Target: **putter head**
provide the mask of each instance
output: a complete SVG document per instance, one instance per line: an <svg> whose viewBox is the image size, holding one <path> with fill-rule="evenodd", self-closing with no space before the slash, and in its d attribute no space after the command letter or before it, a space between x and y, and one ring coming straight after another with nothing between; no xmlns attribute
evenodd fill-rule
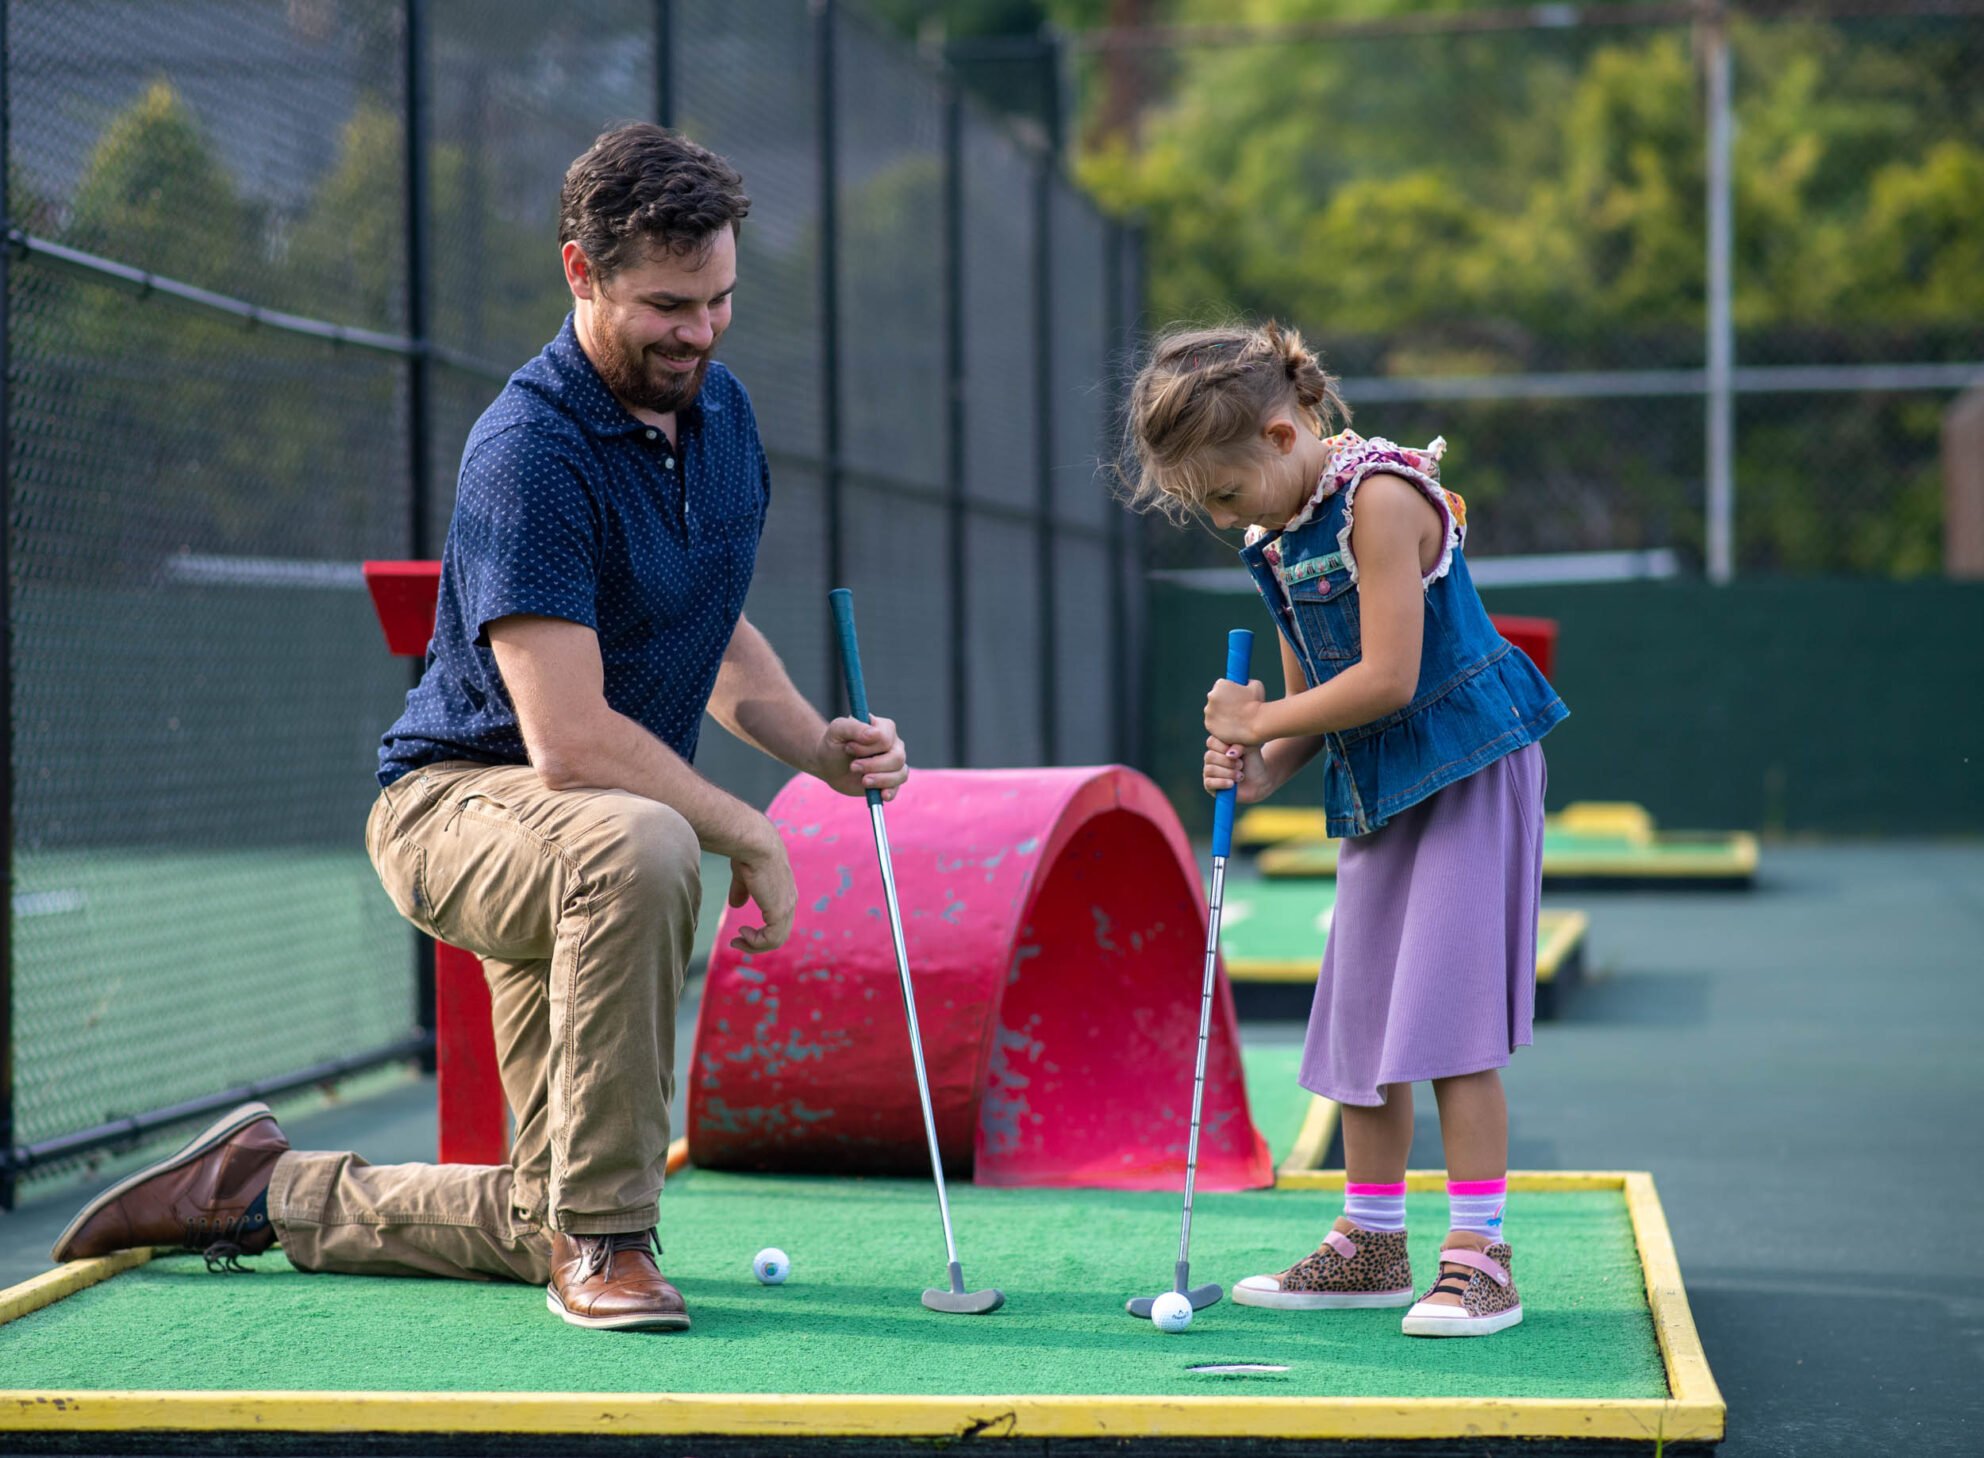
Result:
<svg viewBox="0 0 1984 1458"><path fill-rule="evenodd" d="M1220 1301L1223 1296L1223 1287L1216 1282L1181 1291L1196 1312ZM1156 1296L1130 1298L1125 1307L1128 1314L1139 1319L1148 1319L1151 1314Z"/></svg>
<svg viewBox="0 0 1984 1458"><path fill-rule="evenodd" d="M922 1293L922 1304L933 1311L950 1314L989 1314L999 1309L1004 1303L1003 1293L995 1288L969 1292L929 1288Z"/></svg>

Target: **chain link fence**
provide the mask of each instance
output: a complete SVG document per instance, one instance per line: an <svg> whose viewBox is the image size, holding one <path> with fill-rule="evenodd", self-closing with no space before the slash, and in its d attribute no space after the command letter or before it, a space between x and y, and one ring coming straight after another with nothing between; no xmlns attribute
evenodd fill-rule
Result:
<svg viewBox="0 0 1984 1458"><path fill-rule="evenodd" d="M751 391L774 467L774 503L748 608L817 703L838 701L825 592L856 590L874 695L923 765L1106 761L1131 753L1137 545L1097 475L1118 376L1139 311L1136 237L1102 217L1047 154L994 119L850 4L704 0L176 0L5 0L6 268L11 910L0 1043L0 1196L164 1132L225 1096L302 1086L421 1049L413 938L379 890L360 843L379 735L397 713L409 670L386 656L358 563L439 554L465 434L510 371L553 335L569 303L555 258L556 199L565 164L611 123L659 116L729 157L753 194L726 360ZM762 805L787 771L710 732L700 767Z"/></svg>

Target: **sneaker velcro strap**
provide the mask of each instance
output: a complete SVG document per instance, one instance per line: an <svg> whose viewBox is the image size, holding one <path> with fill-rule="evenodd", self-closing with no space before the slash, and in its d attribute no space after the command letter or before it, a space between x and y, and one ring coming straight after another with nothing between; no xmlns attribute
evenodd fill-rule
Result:
<svg viewBox="0 0 1984 1458"><path fill-rule="evenodd" d="M1340 1231L1332 1230L1324 1238L1324 1245L1330 1248L1347 1261L1355 1258L1358 1252L1358 1246Z"/></svg>
<svg viewBox="0 0 1984 1458"><path fill-rule="evenodd" d="M1502 1287L1510 1286L1511 1279L1508 1271L1499 1263L1479 1252L1465 1248L1451 1248L1440 1251L1440 1261L1462 1265L1484 1273Z"/></svg>

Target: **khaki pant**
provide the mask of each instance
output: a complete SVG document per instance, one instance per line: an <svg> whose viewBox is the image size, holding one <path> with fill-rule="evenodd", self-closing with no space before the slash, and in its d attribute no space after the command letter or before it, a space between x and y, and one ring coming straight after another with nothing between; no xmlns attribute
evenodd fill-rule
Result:
<svg viewBox="0 0 1984 1458"><path fill-rule="evenodd" d="M421 931L478 954L489 983L501 1079L516 1128L510 1164L498 1167L422 1165L370 1166L349 1153L291 1153L278 1160L269 1192L269 1211L289 1260L303 1270L549 1280L550 1230L591 1235L655 1226L670 1136L676 1011L700 902L700 847L688 822L666 805L624 791L548 791L532 768L449 762L414 771L381 792L367 823L367 850L395 907Z"/></svg>

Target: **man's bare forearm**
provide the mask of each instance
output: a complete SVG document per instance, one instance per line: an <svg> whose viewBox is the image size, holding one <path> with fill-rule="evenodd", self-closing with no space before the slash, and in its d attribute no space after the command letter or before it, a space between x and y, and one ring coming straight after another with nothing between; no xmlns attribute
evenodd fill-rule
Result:
<svg viewBox="0 0 1984 1458"><path fill-rule="evenodd" d="M625 790L670 806L686 819L707 851L732 858L762 855L769 824L757 810L708 781L664 743L632 719L606 708L587 727L587 733L555 761L539 761L537 767L551 789L605 788Z"/></svg>
<svg viewBox="0 0 1984 1458"><path fill-rule="evenodd" d="M746 619L740 619L724 657L707 710L731 735L799 771L818 774L820 749L827 726L822 716L797 690L767 639Z"/></svg>

